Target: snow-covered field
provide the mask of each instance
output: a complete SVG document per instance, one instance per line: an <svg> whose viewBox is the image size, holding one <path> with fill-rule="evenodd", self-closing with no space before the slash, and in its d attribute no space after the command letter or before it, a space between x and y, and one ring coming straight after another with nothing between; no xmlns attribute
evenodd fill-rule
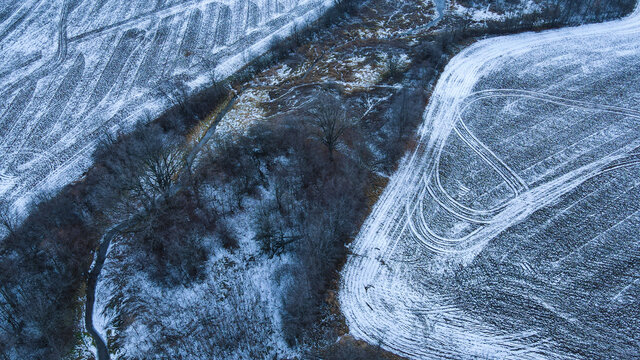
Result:
<svg viewBox="0 0 640 360"><path fill-rule="evenodd" d="M264 51L273 37L287 35L292 29L316 18L331 1L327 0L86 0L27 0L0 2L0 139L0 199L21 206L38 194L56 189L78 178L89 164L89 156L101 134L122 130L149 114L156 115L168 106L168 101L159 97L155 89L159 82L179 75L192 90L206 86L215 77L227 76L256 55Z"/></svg>
<svg viewBox="0 0 640 360"><path fill-rule="evenodd" d="M420 129L418 148L405 158L351 247L352 253L342 273L341 306L352 335L402 355L415 359L466 358L636 358L640 356L640 175L640 11L626 19L607 23L488 39L467 48L450 62L435 89Z"/></svg>

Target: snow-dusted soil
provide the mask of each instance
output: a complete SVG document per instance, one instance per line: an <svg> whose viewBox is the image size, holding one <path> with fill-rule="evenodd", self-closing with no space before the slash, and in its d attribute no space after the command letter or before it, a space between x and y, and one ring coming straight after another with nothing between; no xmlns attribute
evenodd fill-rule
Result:
<svg viewBox="0 0 640 360"><path fill-rule="evenodd" d="M255 76L245 87L232 108L217 125L216 134L225 137L232 137L243 133L253 124L259 121L263 121L282 112L293 113L309 104L317 95L313 89L328 85L341 87L347 94L368 94L363 102L365 115L382 102L390 98L390 94L399 88L398 84L390 85L382 83L384 74L387 70L392 57L400 69L404 69L411 64L405 49L384 46L385 42L405 43L409 47L418 36L423 36L440 20L446 5L445 0L405 0L401 1L377 0L365 2L359 15L347 26L332 29L330 38L312 42L308 46L298 50L298 54L303 58L296 62L281 63Z"/></svg>
<svg viewBox="0 0 640 360"><path fill-rule="evenodd" d="M131 254L123 244L116 244L105 267L105 280L98 288L97 307L102 311L94 317L102 326L101 333L109 334L111 351L115 353L113 359L145 359L152 358L175 359L269 359L283 357L291 358L296 354L286 346L279 328L282 291L286 288L288 279L283 277L274 282L273 275L287 272L282 270L292 262L292 258L282 258L277 261L255 254L256 250L249 246L233 254L219 247L214 247L215 255L211 256L206 265L205 279L188 286L165 287L148 278L142 264L129 260ZM241 216L233 219L241 226L249 228L253 220L251 216ZM242 245L252 245L251 232L240 236ZM124 331L118 333L115 324L120 324Z"/></svg>
<svg viewBox="0 0 640 360"><path fill-rule="evenodd" d="M602 24L489 39L476 43L454 58L446 68L426 109L417 147L404 160L351 247L352 254L343 270L340 303L352 335L405 356L418 359L463 358L635 358L640 356L640 186L640 11L625 19Z"/></svg>
<svg viewBox="0 0 640 360"><path fill-rule="evenodd" d="M181 76L192 90L206 86L215 77L227 76L265 49L273 37L287 35L293 27L315 19L331 1L325 0L131 0L25 0L0 3L0 146L0 199L21 205L37 194L56 189L78 178L89 164L89 156L99 137L106 132L122 130L149 114L156 115L168 106L168 101L159 97L154 90L160 80Z"/></svg>

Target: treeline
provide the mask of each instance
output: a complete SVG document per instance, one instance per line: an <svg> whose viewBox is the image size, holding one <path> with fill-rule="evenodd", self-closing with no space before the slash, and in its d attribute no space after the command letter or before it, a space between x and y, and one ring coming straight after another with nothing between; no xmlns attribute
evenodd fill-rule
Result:
<svg viewBox="0 0 640 360"><path fill-rule="evenodd" d="M189 172L177 178L185 164L185 136L194 125L227 96L230 83L240 84L308 39L311 32L333 24L349 14L355 1L338 0L335 7L319 20L290 37L273 44L273 49L253 62L226 82L220 82L196 95L189 96L181 79L168 79L159 83L156 90L169 101L172 107L157 119L138 126L132 132L107 138L98 146L93 157L94 163L80 181L66 186L50 198L41 198L28 208L28 217L20 222L8 204L0 205L0 225L5 228L6 237L0 242L0 359L23 359L30 358L55 359L65 357L78 342L85 284L99 240L109 227L135 214L139 217L123 235L134 242L139 250L135 252L156 280L169 284L184 283L200 278L205 252L198 239L206 232L211 233L216 227L215 215L204 211L197 185ZM174 193L168 194L169 189L179 189Z"/></svg>
<svg viewBox="0 0 640 360"><path fill-rule="evenodd" d="M555 27L565 25L576 25L588 22L599 22L618 18L628 14L633 10L636 4L636 0L541 0L536 2L540 9L531 14L524 15L518 14L524 2L520 0L458 0L457 2L468 8L487 9L499 14L516 14L507 17L506 21L487 21L487 26L503 31L513 31L514 29L531 30L548 27Z"/></svg>
<svg viewBox="0 0 640 360"><path fill-rule="evenodd" d="M103 142L94 153L94 164L81 181L67 186L56 195L32 206L26 219L18 226L9 208L5 206L0 217L8 235L0 244L0 357L7 359L28 358L56 359L67 355L76 343L86 278L101 235L111 226L134 215L139 216L123 235L134 256L155 281L170 286L196 281L201 278L207 253L200 239L213 234L224 247L233 250L238 244L224 219L227 214L243 210L243 199L259 197L263 188L274 195L264 200L255 221L256 239L265 255L276 256L286 253L299 260L288 272L293 280L284 300L283 326L288 344L309 344L336 335L323 321L330 313L325 297L346 254L345 243L356 233L368 210L368 195L378 171L391 171L410 143L427 99L426 86L445 63L444 53L451 53L464 39L488 32L498 33L540 27L538 18L525 19L503 24L489 22L484 30L471 30L465 23L443 30L411 49L414 65L408 74L391 74L390 78L410 79L411 83L391 98L386 114L362 118L338 89L322 89L305 113L255 125L246 135L232 141L219 143L193 170L185 162L185 135L210 108L227 96L228 86L222 83L189 100L180 92L161 91L174 102L174 107L157 120ZM239 84L310 39L311 35L305 29L283 40L232 79ZM357 1L339 0L334 8L314 25L319 29L332 24L344 15L357 13ZM573 15L559 16L557 12L548 12L546 24L557 24L574 19ZM629 11L628 1L609 1L609 13ZM584 7L565 5L561 8L577 15Z"/></svg>
<svg viewBox="0 0 640 360"><path fill-rule="evenodd" d="M378 171L392 168L406 148L407 141L420 120L426 97L425 90L419 89L400 94L389 108L389 117L380 116L363 119L351 109L340 92L322 90L316 96L316 101L304 116L257 126L238 142L240 152L253 152L267 170L268 185L275 196L263 203L255 221L256 237L264 253L270 256L288 252L298 260L289 270L289 276L293 280L283 299L282 324L286 341L292 346L299 344L315 345L319 340L335 339L334 326L325 321L331 314L326 296L346 255L346 244L356 235L369 209L369 197ZM384 142L390 155L382 158L371 152L379 147ZM400 120L408 123L399 125Z"/></svg>
<svg viewBox="0 0 640 360"><path fill-rule="evenodd" d="M264 257L271 258L282 256L295 259L279 271L278 278L287 279L288 285L282 299L281 324L285 339L291 347L311 348L336 336L334 324L325 321L331 312L325 300L328 290L334 287L340 265L346 256L345 244L354 236L368 211L369 195L376 172L392 168L397 161L420 118L427 97L424 90L404 91L393 101L387 116L374 116L363 119L356 106L338 89L320 88L311 97L315 99L304 111L253 125L245 135L225 140L219 138L199 160L178 194L167 203L176 205L162 208L162 218L150 233L129 233L120 243L122 254L137 271L146 271L151 278L165 286L187 285L202 278L199 274L205 259L200 256L205 235L209 246L222 247L233 253L239 246L235 226L227 220L238 214L249 213L252 219L249 230ZM186 335L191 344L210 344L203 354L190 353L189 358L196 358L204 354L215 356L233 349L223 338L254 335L256 323L264 324L264 320L256 311L268 311L261 303L256 303L251 311L245 309L241 315L236 309L227 309L228 315L224 323L197 326L200 331ZM128 325L126 317L140 308L148 299L137 299L135 294L126 289L119 300L116 333L126 333ZM324 358L347 359L340 354L364 357L378 351L354 347L334 347ZM172 353L161 341L180 330L169 325L160 327L151 349L163 349L165 357ZM264 344L258 343L250 345L240 338L236 345L249 347L255 357L266 356ZM395 149L389 154L397 154L380 159L372 154L371 147L380 148L382 142ZM211 344L212 338L205 336L213 329L223 335L220 344ZM244 293L252 293L251 284L235 284L225 281L225 288L245 287ZM242 308L247 305L243 299L224 296L221 302L232 301ZM164 305L144 305L145 310L162 312ZM156 248L147 246L147 237L156 242ZM205 214L206 223L201 223L196 214ZM116 337L115 342L121 345L124 339Z"/></svg>
<svg viewBox="0 0 640 360"><path fill-rule="evenodd" d="M154 222L166 208L175 205L170 201L181 201L180 197L156 205L156 199L175 180L171 176L177 169L181 160L178 152L187 129L193 126L193 113L199 107L205 107L201 100L215 101L223 95L223 88L218 88L204 96L191 99L188 104L189 113L184 113L187 102L171 110L151 124L139 126L129 135L121 134L114 139L103 141L94 154L94 164L81 181L68 185L52 198L43 200L31 206L28 217L18 227L16 216L5 204L2 208L2 219L8 234L0 244L0 356L8 359L19 358L41 358L52 359L64 357L78 340L74 335L78 329L84 295L84 286L92 260L100 238L107 228L142 208L147 209L148 219L140 220L140 229L132 229L143 236L154 230ZM189 208L181 203L180 211L188 213ZM154 244L151 240L147 245L153 248Z"/></svg>
<svg viewBox="0 0 640 360"><path fill-rule="evenodd" d="M565 26L616 19L629 14L635 8L636 0L618 0L606 1L590 0L586 1L566 0L543 0L539 3L541 9L529 14L520 14L516 12L512 15L500 20L486 20L476 24L472 19L461 16L452 16L445 20L446 25L443 29L426 36L412 49L413 55L413 61L418 63L428 72L439 71L443 69L446 59L455 52L458 47L476 38L489 35L500 35L511 34L524 31L538 31ZM521 0L488 1L484 0L457 1L468 7L489 8L498 13L505 13L516 10L523 5Z"/></svg>

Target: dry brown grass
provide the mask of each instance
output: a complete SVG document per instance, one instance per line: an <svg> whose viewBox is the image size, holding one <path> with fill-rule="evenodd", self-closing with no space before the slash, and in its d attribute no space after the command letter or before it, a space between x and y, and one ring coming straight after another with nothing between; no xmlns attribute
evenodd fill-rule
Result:
<svg viewBox="0 0 640 360"><path fill-rule="evenodd" d="M419 0L409 2L410 10L397 8L384 0L373 0L370 5L362 10L357 20L343 23L329 30L321 31L317 41L303 45L296 50L292 58L276 64L264 70L244 86L245 91L256 90L267 97L240 96L225 120L238 121L237 127L247 128L252 122L276 116L282 116L303 99L309 99L317 88L323 86L337 86L345 98L387 95L393 93L394 89L379 87L382 83L388 56L407 54L416 35L399 35L421 23L427 23L432 19L433 9ZM364 342L355 340L348 335L349 329L341 313L338 295L340 281L339 271L347 260L347 253L341 260L330 288L324 296L333 320L332 327L342 337L338 345L376 349ZM388 178L374 174L367 190L367 207L371 210L388 184ZM198 139L211 126L210 122L228 102L224 102L192 133L191 138ZM396 360L402 358L386 352L383 358ZM283 66L292 69L283 77ZM396 12L395 16L389 21L390 15Z"/></svg>

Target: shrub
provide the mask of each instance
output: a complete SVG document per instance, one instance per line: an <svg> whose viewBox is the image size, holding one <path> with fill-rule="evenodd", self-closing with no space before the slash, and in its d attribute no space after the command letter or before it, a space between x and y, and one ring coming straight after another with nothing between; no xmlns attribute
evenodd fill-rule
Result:
<svg viewBox="0 0 640 360"><path fill-rule="evenodd" d="M391 80L395 82L401 79L403 73L402 69L402 65L400 63L400 59L398 56L389 54L387 60L386 69L382 77L386 80Z"/></svg>
<svg viewBox="0 0 640 360"><path fill-rule="evenodd" d="M326 360L386 360L393 359L388 354L379 348L348 339L339 342L330 347L317 357Z"/></svg>

